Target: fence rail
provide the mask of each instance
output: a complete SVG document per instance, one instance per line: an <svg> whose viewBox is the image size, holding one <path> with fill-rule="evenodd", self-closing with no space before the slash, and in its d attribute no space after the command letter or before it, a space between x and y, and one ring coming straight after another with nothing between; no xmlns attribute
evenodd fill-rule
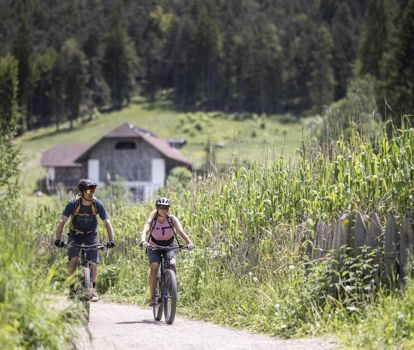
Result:
<svg viewBox="0 0 414 350"><path fill-rule="evenodd" d="M377 255L375 262L378 264L381 274L390 281L398 278L400 283L403 283L410 269L410 264L413 258L414 238L414 232L411 218L411 214L407 213L403 215L401 219L397 220L392 215L388 216L383 227L377 213L373 213L369 216L358 213L353 215L349 214L344 214L339 218L330 222L318 221L315 225L315 231L309 234L306 252L311 261L317 261L323 259L330 250L334 254L348 246L347 252L351 251L354 256L361 255L364 250L368 252L373 249L380 248L381 253Z"/></svg>

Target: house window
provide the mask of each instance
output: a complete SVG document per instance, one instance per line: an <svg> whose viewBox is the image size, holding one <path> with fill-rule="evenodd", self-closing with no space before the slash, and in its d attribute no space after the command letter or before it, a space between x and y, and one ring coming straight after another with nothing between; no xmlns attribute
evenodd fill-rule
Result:
<svg viewBox="0 0 414 350"><path fill-rule="evenodd" d="M120 141L115 144L115 149L120 150L132 149L136 149L136 145L135 142L131 141Z"/></svg>

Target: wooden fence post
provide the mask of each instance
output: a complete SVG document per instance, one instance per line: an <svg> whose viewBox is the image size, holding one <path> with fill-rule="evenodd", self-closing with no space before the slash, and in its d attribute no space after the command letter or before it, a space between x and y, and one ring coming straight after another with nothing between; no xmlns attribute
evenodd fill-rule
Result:
<svg viewBox="0 0 414 350"><path fill-rule="evenodd" d="M414 241L413 233L413 229L411 223L411 219L409 215L405 214L402 221L400 233L399 256L399 262L400 282L404 283L406 277L408 272L408 264L413 255L413 239Z"/></svg>
<svg viewBox="0 0 414 350"><path fill-rule="evenodd" d="M316 227L316 236L315 238L316 246L314 246L314 251L313 255L314 259L319 259L326 255L326 242L328 238L327 236L327 232L328 228L326 224L323 220L321 220L317 222Z"/></svg>
<svg viewBox="0 0 414 350"><path fill-rule="evenodd" d="M351 223L352 216L348 214L343 214L338 220L336 228L333 239L333 247L331 247L335 250L340 250L338 249L345 245L350 245L352 244L352 240Z"/></svg>
<svg viewBox="0 0 414 350"><path fill-rule="evenodd" d="M364 246L366 240L367 230L364 220L363 216L359 211L356 215L354 230L355 237L354 242L354 255L357 256L361 255L362 251L362 246Z"/></svg>
<svg viewBox="0 0 414 350"><path fill-rule="evenodd" d="M384 274L386 283L391 287L394 283L396 275L396 267L398 252L398 242L397 229L394 217L390 215L387 220L385 229L384 246L384 254L385 252L384 261Z"/></svg>
<svg viewBox="0 0 414 350"><path fill-rule="evenodd" d="M374 213L370 216L366 238L365 244L369 247L372 248L377 248L380 242L382 231L378 214Z"/></svg>

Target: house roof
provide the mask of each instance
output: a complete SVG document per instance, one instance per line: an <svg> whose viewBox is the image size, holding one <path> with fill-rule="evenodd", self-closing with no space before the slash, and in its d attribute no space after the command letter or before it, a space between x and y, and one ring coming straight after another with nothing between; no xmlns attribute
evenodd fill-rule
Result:
<svg viewBox="0 0 414 350"><path fill-rule="evenodd" d="M84 144L58 144L49 149L42 154L41 161L41 166L46 167L80 167L80 164L75 163L75 160L81 155L88 149L90 148L90 145Z"/></svg>
<svg viewBox="0 0 414 350"><path fill-rule="evenodd" d="M159 138L151 132L128 123L124 123L107 134L102 138L141 138L150 144L166 157L179 162L184 163L191 166L191 164L178 150L171 147L169 143L165 140ZM99 141L96 144L91 146L76 158L76 161L81 161L87 154Z"/></svg>
<svg viewBox="0 0 414 350"><path fill-rule="evenodd" d="M114 129L106 135L105 134L104 138L115 138L130 137L134 137L141 136L141 134L147 134L156 137L156 135L149 131L141 128L139 128L131 124L127 123L123 123L118 127Z"/></svg>

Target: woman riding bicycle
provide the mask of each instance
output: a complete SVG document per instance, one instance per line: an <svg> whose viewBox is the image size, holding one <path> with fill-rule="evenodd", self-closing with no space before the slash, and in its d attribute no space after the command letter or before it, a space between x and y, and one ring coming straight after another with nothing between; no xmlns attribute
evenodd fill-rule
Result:
<svg viewBox="0 0 414 350"><path fill-rule="evenodd" d="M170 206L169 200L164 197L156 200L155 204L156 209L152 211L144 225L141 235L141 247L168 247L175 246L174 238L176 238L174 228L178 233L187 244L189 250L194 249L194 245L188 236L184 231L181 224L176 216L168 214ZM161 261L161 254L165 254L165 258L169 261L175 271L176 261L176 251L172 250L165 252L158 250L154 250L148 249L148 258L150 266L149 284L150 288L151 306L156 305L157 301L155 295L158 269Z"/></svg>

